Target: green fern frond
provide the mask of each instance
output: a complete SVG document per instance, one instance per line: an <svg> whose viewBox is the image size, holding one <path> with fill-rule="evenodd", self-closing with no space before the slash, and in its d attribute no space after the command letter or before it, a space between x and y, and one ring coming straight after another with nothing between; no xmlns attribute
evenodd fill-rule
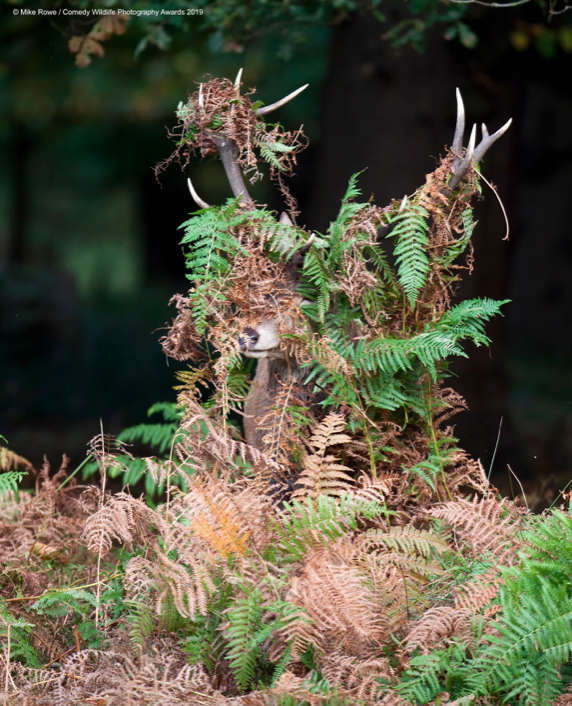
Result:
<svg viewBox="0 0 572 706"><path fill-rule="evenodd" d="M8 471L4 473L0 473L0 496L5 493L9 491L13 491L14 492L18 490L18 486L24 476L27 475L27 472L17 471Z"/></svg>
<svg viewBox="0 0 572 706"><path fill-rule="evenodd" d="M232 234L232 229L246 221L250 217L239 210L239 199L231 199L222 207L213 207L194 216L179 227L185 229L185 234L180 243L186 246L186 265L189 272L188 278L197 282L210 280L214 273L227 273L231 267L231 262L238 253L249 254Z"/></svg>
<svg viewBox="0 0 572 706"><path fill-rule="evenodd" d="M137 653L141 653L145 648L147 639L152 636L155 627L154 622L154 613L152 605L139 601L127 602L131 610L129 617L129 621L132 626L130 630L129 637L131 643Z"/></svg>
<svg viewBox="0 0 572 706"><path fill-rule="evenodd" d="M391 218L390 223L396 223L389 236L396 239L394 253L398 267L398 279L413 309L420 291L424 287L429 271L429 259L427 255L427 251L429 244L427 233L428 228L427 223L428 213L423 207L413 202L407 202L405 209Z"/></svg>
<svg viewBox="0 0 572 706"><path fill-rule="evenodd" d="M287 145L279 141L275 141L260 139L256 139L254 144L259 148L261 157L269 164L277 170L284 171L286 167L281 164L280 160L276 157L276 153L286 153L291 152L296 148L293 146Z"/></svg>
<svg viewBox="0 0 572 706"><path fill-rule="evenodd" d="M289 503L285 503L275 527L278 543L282 551L294 561L302 559L309 549L328 545L349 531L356 530L358 517L370 519L384 515L386 510L381 503L354 496L351 492L344 492L339 499L328 495L319 495L315 498L307 497L303 503L295 499Z"/></svg>
<svg viewBox="0 0 572 706"><path fill-rule="evenodd" d="M262 624L263 609L261 592L255 589L247 596L236 600L234 606L227 611L228 623L223 630L228 641L228 659L238 687L244 692L255 680L257 662L260 656L260 646L270 635L273 630L272 626Z"/></svg>

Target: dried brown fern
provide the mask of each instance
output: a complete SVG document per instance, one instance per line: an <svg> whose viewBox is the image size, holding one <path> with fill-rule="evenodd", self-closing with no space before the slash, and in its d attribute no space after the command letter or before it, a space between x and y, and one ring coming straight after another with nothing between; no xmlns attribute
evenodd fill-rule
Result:
<svg viewBox="0 0 572 706"><path fill-rule="evenodd" d="M14 470L19 470L29 472L34 472L34 467L30 461L5 447L0 447L0 471L4 472Z"/></svg>
<svg viewBox="0 0 572 706"><path fill-rule="evenodd" d="M475 557L480 557L484 554L488 554L499 562L512 563L517 560L517 552L522 544L519 534L522 527L521 520L524 512L512 502L506 499L498 500L490 495L483 498L474 497L472 501L461 499L434 507L428 512L433 516L447 521L454 527L458 535L467 543Z"/></svg>
<svg viewBox="0 0 572 706"><path fill-rule="evenodd" d="M363 656L371 656L379 646L379 639L381 635L380 617L375 613L372 590L359 566L354 563L355 549L347 539L341 539L328 550L318 550L309 554L301 571L300 576L292 579L288 599L306 610L320 636L319 646L324 653L334 649L343 649L345 653Z"/></svg>
<svg viewBox="0 0 572 706"><path fill-rule="evenodd" d="M389 659L382 657L375 657L367 659L359 659L339 653L335 652L325 655L321 661L321 670L332 686L342 689L344 694L353 699L363 700L368 703L377 702L380 688L380 680L390 683L396 681L396 672L390 665Z"/></svg>
<svg viewBox="0 0 572 706"><path fill-rule="evenodd" d="M417 649L423 654L429 654L432 650L445 648L453 638L464 643L470 647L474 646L471 631L471 619L475 612L469 608L461 608L449 606L434 606L426 611L421 619L414 624L404 641L404 653L409 654Z"/></svg>
<svg viewBox="0 0 572 706"><path fill-rule="evenodd" d="M352 470L339 462L335 456L325 454L328 447L340 445L351 441L351 437L343 432L346 425L345 417L339 413L331 412L314 429L308 443L314 450L314 454L304 457L304 468L298 479L298 485L303 487L295 491L294 497L299 498L310 497L314 498L321 494L340 496L352 488L353 479L348 473Z"/></svg>
<svg viewBox="0 0 572 706"><path fill-rule="evenodd" d="M164 533L168 531L168 525L160 514L152 510L142 501L134 498L127 493L121 492L107 499L103 507L88 518L83 536L87 547L90 551L107 554L110 550L115 539L131 549L136 542L145 545L150 539L154 528Z"/></svg>

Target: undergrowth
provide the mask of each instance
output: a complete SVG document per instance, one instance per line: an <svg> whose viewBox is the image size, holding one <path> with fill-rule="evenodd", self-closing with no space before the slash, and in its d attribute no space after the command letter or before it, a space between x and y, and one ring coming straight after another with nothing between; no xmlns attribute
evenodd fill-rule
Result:
<svg viewBox="0 0 572 706"><path fill-rule="evenodd" d="M351 179L339 213L326 234L313 234L238 199L196 213L182 226L191 290L174 298L178 314L162 344L166 354L192 363L178 378L176 404L160 403L149 410L164 420L132 427L115 440L100 432L87 449L101 482L84 489L67 472L67 459L54 475L46 460L40 472L5 447L0 450L0 623L2 700L12 704L175 704L267 706L373 706L572 703L572 523L566 495L561 506L534 517L518 503L498 496L480 465L459 448L448 419L466 406L460 396L444 385L449 357L466 354L463 343L489 344L484 325L505 303L482 299L453 303L458 276L472 265L472 199L479 174L472 172L451 195L445 189L454 159L449 153L418 191L384 209L360 201L356 177ZM214 150L215 137L232 132L241 165L259 177L257 149L275 173L291 168L295 144L279 126L267 126L233 84L214 80L204 84L179 111L178 153ZM265 434L258 448L245 442L240 417L251 390L252 371L236 343L242 332L270 320L280 321L282 354L301 374L276 381L268 408L256 421ZM17 494L17 482L24 471L36 476L35 492ZM157 455L135 459L126 443L148 444ZM125 491L113 494L107 491L109 477L122 477ZM147 498L136 498L128 489L145 478Z"/></svg>

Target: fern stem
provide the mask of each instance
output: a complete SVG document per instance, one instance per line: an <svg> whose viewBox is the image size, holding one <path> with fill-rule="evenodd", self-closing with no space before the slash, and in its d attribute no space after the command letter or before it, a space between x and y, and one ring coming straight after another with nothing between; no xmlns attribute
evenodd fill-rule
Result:
<svg viewBox="0 0 572 706"><path fill-rule="evenodd" d="M102 477L102 485L101 494L100 511L103 510L104 504L106 484L107 474L107 470L105 450L105 443L102 419L100 419L101 441L101 456L102 460L100 470ZM101 593L100 575L101 567L101 561L103 542L103 533L100 533L100 543L98 551L97 570L96 604L95 621L96 628L99 628L99 613Z"/></svg>
<svg viewBox="0 0 572 706"><path fill-rule="evenodd" d="M43 594L34 596L26 596L4 599L5 602L12 602L32 600L36 601L45 596L60 593L65 593L70 590L82 590L100 585L115 578L121 577L125 576L123 572L118 572L110 576L105 578L100 581L80 586L75 586L75 588L73 583L66 587L61 589L48 589Z"/></svg>
<svg viewBox="0 0 572 706"><path fill-rule="evenodd" d="M177 437L177 434L175 434L172 439L169 457L168 464L168 469L166 483L167 481L167 493L166 522L170 521L169 520L170 500L171 499L170 482L171 473L173 454L175 441Z"/></svg>
<svg viewBox="0 0 572 706"><path fill-rule="evenodd" d="M373 445L371 439L369 432L368 426L365 418L363 423L364 431L369 450L371 472L374 479L377 480L377 477L375 461Z"/></svg>
<svg viewBox="0 0 572 706"><path fill-rule="evenodd" d="M7 625L7 644L5 660L5 667L6 671L5 680L5 693L8 694L9 686L9 678L11 677L10 670L11 643L11 625L9 622Z"/></svg>
<svg viewBox="0 0 572 706"><path fill-rule="evenodd" d="M91 454L88 454L82 463L68 476L61 483L56 490L56 493L60 491L83 467L92 458Z"/></svg>
<svg viewBox="0 0 572 706"><path fill-rule="evenodd" d="M433 443L436 456L438 460L443 482L450 501L454 501L447 483L442 461L439 450L433 424L432 409L431 384L432 380L431 375L429 372L428 385L428 396L427 400L429 420L429 426Z"/></svg>

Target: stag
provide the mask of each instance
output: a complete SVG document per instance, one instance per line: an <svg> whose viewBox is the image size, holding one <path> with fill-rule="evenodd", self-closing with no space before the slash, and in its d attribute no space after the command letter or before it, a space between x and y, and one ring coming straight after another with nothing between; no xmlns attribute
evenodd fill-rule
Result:
<svg viewBox="0 0 572 706"><path fill-rule="evenodd" d="M283 334L293 327L289 313L282 316L273 315L244 328L237 337L237 348L244 356L257 360L257 367L244 408L244 435L247 443L261 450L266 450L264 439L265 433L258 422L273 406L279 387L293 381L303 381L307 370L301 367L289 350ZM457 120L451 150L454 156L449 181L438 193L442 199L448 201L462 181L472 170L475 162L480 161L494 142L508 130L511 120L490 136L486 127L482 124L482 140L476 145L476 123L472 128L467 148L462 147L465 128L465 114L463 100L457 88ZM230 137L218 134L213 136L232 191L236 198L240 198L246 208L255 207L244 182L238 160L238 149ZM311 236L305 244L284 266L284 277L290 297L296 298L299 305L306 303L297 292L305 257L312 245L315 236ZM306 85L271 105L259 108L255 112L259 115L265 115L279 108L294 98L308 86ZM209 208L208 204L198 196L189 178L188 184L191 195L200 208ZM390 234L394 225L388 223L377 229L378 241ZM287 214L283 213L278 221L283 224L293 225ZM241 69L235 82L237 89L240 85ZM404 197L401 208L405 206L408 197ZM199 90L199 105L202 96Z"/></svg>

